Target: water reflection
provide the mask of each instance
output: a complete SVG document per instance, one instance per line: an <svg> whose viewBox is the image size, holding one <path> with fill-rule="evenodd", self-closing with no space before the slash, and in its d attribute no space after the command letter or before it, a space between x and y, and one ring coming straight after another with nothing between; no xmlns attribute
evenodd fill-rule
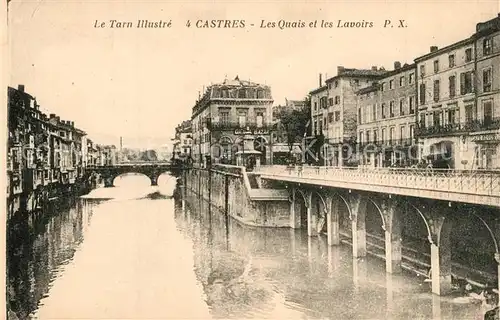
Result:
<svg viewBox="0 0 500 320"><path fill-rule="evenodd" d="M7 304L11 316L26 319L38 306L41 300L46 297L54 280L64 271L64 267L72 260L75 251L84 239L84 235L89 227L94 206L98 205L98 201L82 199L69 199L65 201L53 202L45 213L37 216L33 215L29 217L18 215L8 222L7 229Z"/></svg>
<svg viewBox="0 0 500 320"><path fill-rule="evenodd" d="M231 319L252 318L294 319L313 318L346 319L483 319L479 306L471 304L453 304L453 299L432 296L427 284L410 275L386 275L384 262L373 258L353 259L349 246L328 246L324 236L308 237L305 230L248 227L238 223L183 188L169 189L164 192L175 195L174 199L142 196L162 189L144 185L95 190L91 196L103 196L112 200L77 199L61 203L37 218L18 217L9 222L7 238L8 244L8 304L10 318L71 319L118 319L227 318Z"/></svg>
<svg viewBox="0 0 500 320"><path fill-rule="evenodd" d="M482 313L477 304L453 305L452 299L433 296L428 285L411 274L395 275L386 274L384 261L372 258L353 259L350 246L327 246L326 237L308 237L304 230L247 227L232 219L226 224L225 213L211 207L192 193L187 192L176 207L176 219L179 230L194 242L194 252L195 272L205 291L212 316L219 318L310 318L355 319L482 319Z"/></svg>

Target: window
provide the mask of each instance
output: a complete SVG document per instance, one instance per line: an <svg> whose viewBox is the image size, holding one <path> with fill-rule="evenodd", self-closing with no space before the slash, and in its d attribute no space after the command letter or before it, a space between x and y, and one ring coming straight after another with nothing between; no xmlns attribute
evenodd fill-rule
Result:
<svg viewBox="0 0 500 320"><path fill-rule="evenodd" d="M376 121L377 119L377 105L375 104L373 105L372 106L372 117L373 121Z"/></svg>
<svg viewBox="0 0 500 320"><path fill-rule="evenodd" d="M329 113L328 116L328 122L331 123L332 123L334 119L334 115L333 113Z"/></svg>
<svg viewBox="0 0 500 320"><path fill-rule="evenodd" d="M327 117L323 118L323 127L326 127L327 125L327 118L325 118Z"/></svg>
<svg viewBox="0 0 500 320"><path fill-rule="evenodd" d="M395 139L395 131L394 127L391 127L390 129L389 140L389 144L391 144L392 145Z"/></svg>
<svg viewBox="0 0 500 320"><path fill-rule="evenodd" d="M377 141L378 137L378 130L374 129L373 134L373 142L377 142L378 140Z"/></svg>
<svg viewBox="0 0 500 320"><path fill-rule="evenodd" d="M404 99L400 99L399 104L399 113L400 117L402 115L404 115Z"/></svg>
<svg viewBox="0 0 500 320"><path fill-rule="evenodd" d="M425 76L425 65L421 65L420 68L420 76L423 77Z"/></svg>
<svg viewBox="0 0 500 320"><path fill-rule="evenodd" d="M384 82L382 82L381 87L381 91L386 91L386 83Z"/></svg>
<svg viewBox="0 0 500 320"><path fill-rule="evenodd" d="M390 101L389 108L389 117L394 117L394 101Z"/></svg>
<svg viewBox="0 0 500 320"><path fill-rule="evenodd" d="M420 86L419 95L420 93L420 104L425 104L426 100L426 87L425 83L421 83Z"/></svg>
<svg viewBox="0 0 500 320"><path fill-rule="evenodd" d="M460 74L460 89L461 95L462 95L474 92L473 91L473 85L472 72L466 72Z"/></svg>
<svg viewBox="0 0 500 320"><path fill-rule="evenodd" d="M335 121L340 121L340 111L335 111Z"/></svg>
<svg viewBox="0 0 500 320"><path fill-rule="evenodd" d="M439 101L440 91L440 82L439 80L435 80L434 83L433 98L435 102Z"/></svg>
<svg viewBox="0 0 500 320"><path fill-rule="evenodd" d="M492 88L492 69L490 68L483 70L483 92L490 92Z"/></svg>
<svg viewBox="0 0 500 320"><path fill-rule="evenodd" d="M449 97L451 98L455 97L456 89L456 80L455 76L450 76L449 79Z"/></svg>
<svg viewBox="0 0 500 320"><path fill-rule="evenodd" d="M426 121L425 123L426 118L425 115L426 117L425 113L420 113L420 117L419 126L423 128L425 128L426 124L425 126Z"/></svg>
<svg viewBox="0 0 500 320"><path fill-rule="evenodd" d="M414 80L414 73L410 73L409 76L409 82L408 80L409 84L413 84Z"/></svg>
<svg viewBox="0 0 500 320"><path fill-rule="evenodd" d="M390 80L389 83L389 90L393 89L394 87L394 80Z"/></svg>
<svg viewBox="0 0 500 320"><path fill-rule="evenodd" d="M330 91L331 87L331 83L328 83L328 88Z"/></svg>
<svg viewBox="0 0 500 320"><path fill-rule="evenodd" d="M315 100L314 105L314 110L317 110L317 103Z"/></svg>
<svg viewBox="0 0 500 320"><path fill-rule="evenodd" d="M453 68L455 65L455 56L456 55L452 54L451 55L450 54L448 58L449 62L449 68Z"/></svg>
<svg viewBox="0 0 500 320"><path fill-rule="evenodd" d="M442 111L434 111L433 118L433 123L434 127L439 127L441 123Z"/></svg>
<svg viewBox="0 0 500 320"><path fill-rule="evenodd" d="M264 113L262 112L257 112L256 115L256 124L258 128L261 128L263 126L264 118Z"/></svg>
<svg viewBox="0 0 500 320"><path fill-rule="evenodd" d="M361 144L363 143L363 139L364 135L363 131L360 131L359 134L359 143Z"/></svg>
<svg viewBox="0 0 500 320"><path fill-rule="evenodd" d="M363 123L362 112L362 108L359 108L358 111L358 118L359 124L362 124Z"/></svg>
<svg viewBox="0 0 500 320"><path fill-rule="evenodd" d="M370 142L370 132L368 129L365 133L365 142L368 143Z"/></svg>
<svg viewBox="0 0 500 320"><path fill-rule="evenodd" d="M466 123L469 123L473 121L474 119L473 110L473 106L471 105L466 105L465 108L465 119Z"/></svg>
<svg viewBox="0 0 500 320"><path fill-rule="evenodd" d="M453 109L449 109L447 113L448 114L447 119L447 123L449 124L453 124L457 123L458 114L458 110L454 108Z"/></svg>
<svg viewBox="0 0 500 320"><path fill-rule="evenodd" d="M333 106L333 98L329 98L328 101L329 106Z"/></svg>
<svg viewBox="0 0 500 320"><path fill-rule="evenodd" d="M402 87L405 85L405 77L403 76L401 76L399 80L399 86Z"/></svg>
<svg viewBox="0 0 500 320"><path fill-rule="evenodd" d="M401 140L406 138L406 127L404 126L400 126L400 138Z"/></svg>
<svg viewBox="0 0 500 320"><path fill-rule="evenodd" d="M434 73L438 73L439 71L439 60L435 60L433 64L434 66Z"/></svg>
<svg viewBox="0 0 500 320"><path fill-rule="evenodd" d="M227 111L221 111L220 114L220 120L222 124L226 124L229 123L229 112Z"/></svg>
<svg viewBox="0 0 500 320"><path fill-rule="evenodd" d="M472 48L467 48L465 51L465 62L471 62L472 60Z"/></svg>
<svg viewBox="0 0 500 320"><path fill-rule="evenodd" d="M483 113L484 125L486 126L490 126L492 123L493 119L493 115L492 100L488 100L483 102Z"/></svg>
<svg viewBox="0 0 500 320"><path fill-rule="evenodd" d="M382 103L382 107L381 114L382 119L385 119L386 117L386 113L385 115L386 111L386 107L385 103Z"/></svg>
<svg viewBox="0 0 500 320"><path fill-rule="evenodd" d="M408 101L409 105L409 112L410 114L414 114L415 112L415 107L414 109L415 104L414 99L415 101L415 97L414 96L410 96Z"/></svg>
<svg viewBox="0 0 500 320"><path fill-rule="evenodd" d="M384 127L381 131L381 141L383 144L386 140L386 130Z"/></svg>
<svg viewBox="0 0 500 320"><path fill-rule="evenodd" d="M240 112L239 115L238 119L239 123L240 128L241 127L245 127L246 125L246 113L242 112Z"/></svg>
<svg viewBox="0 0 500 320"><path fill-rule="evenodd" d="M414 125L410 125L409 128L409 138L412 142L414 138Z"/></svg>
<svg viewBox="0 0 500 320"><path fill-rule="evenodd" d="M335 80L334 85L335 88L337 88L339 83L338 80Z"/></svg>
<svg viewBox="0 0 500 320"><path fill-rule="evenodd" d="M335 103L336 105L340 104L340 96L335 96Z"/></svg>
<svg viewBox="0 0 500 320"><path fill-rule="evenodd" d="M487 38L483 40L483 55L488 55L492 53L493 38Z"/></svg>

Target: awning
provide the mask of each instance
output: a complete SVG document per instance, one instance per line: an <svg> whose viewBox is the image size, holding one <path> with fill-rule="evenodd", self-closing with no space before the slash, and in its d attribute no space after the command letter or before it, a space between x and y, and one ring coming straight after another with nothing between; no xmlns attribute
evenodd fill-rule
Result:
<svg viewBox="0 0 500 320"><path fill-rule="evenodd" d="M243 154L246 155L261 155L261 152L253 149L247 149L249 150L238 151L234 154L237 155Z"/></svg>

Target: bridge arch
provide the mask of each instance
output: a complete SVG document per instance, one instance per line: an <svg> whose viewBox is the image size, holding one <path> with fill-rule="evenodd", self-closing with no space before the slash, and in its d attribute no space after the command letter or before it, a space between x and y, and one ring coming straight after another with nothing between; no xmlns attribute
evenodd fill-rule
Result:
<svg viewBox="0 0 500 320"><path fill-rule="evenodd" d="M327 203L324 196L321 191L315 190L311 190L310 195L311 199L308 220L310 226L308 229L310 235L314 234L318 234L326 231L326 222L327 208Z"/></svg>

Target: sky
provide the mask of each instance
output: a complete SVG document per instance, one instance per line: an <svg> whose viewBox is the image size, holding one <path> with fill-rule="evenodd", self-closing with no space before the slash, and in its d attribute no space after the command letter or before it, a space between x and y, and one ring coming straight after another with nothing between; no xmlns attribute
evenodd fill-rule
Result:
<svg viewBox="0 0 500 320"><path fill-rule="evenodd" d="M91 139L98 143L117 144L122 135L124 146L148 148L170 144L177 124L189 118L199 93L210 84L236 77L270 85L275 104L284 103L285 99L301 99L318 86L318 74L323 72L323 78L334 76L338 66L353 68L369 68L376 65L392 70L394 61L408 62L428 52L430 46L442 47L470 36L474 32L476 23L493 18L500 12L499 1L346 1L292 1L287 3L275 1L195 1L140 1L11 0L9 7L10 81L9 86L25 85L26 91L36 97L44 112L57 114L64 120L74 121L76 126L86 131ZM96 20L108 24L111 19L136 23L140 19L171 21L172 27L161 29L143 29L95 28ZM195 28L192 24L199 20L223 19L245 20L246 28L230 29ZM320 20L337 21L372 21L373 28L319 28ZM306 28L285 29L260 27L263 19L265 23L274 21L305 22ZM384 19L393 20L394 28L383 28ZM318 28L308 28L308 23L318 19ZM405 20L407 28L396 28L400 19ZM185 27L189 19L192 27Z"/></svg>

